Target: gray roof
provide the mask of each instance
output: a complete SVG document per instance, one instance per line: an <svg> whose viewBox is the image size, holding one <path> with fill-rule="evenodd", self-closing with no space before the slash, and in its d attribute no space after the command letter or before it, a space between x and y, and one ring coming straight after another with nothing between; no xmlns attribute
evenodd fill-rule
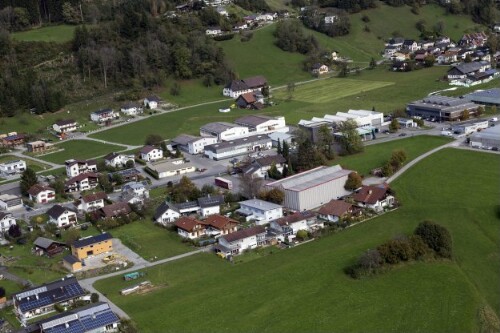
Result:
<svg viewBox="0 0 500 333"><path fill-rule="evenodd" d="M420 100L409 103L408 106L411 106L419 108L424 108L428 110L432 110L432 109L451 112L457 111L461 111L465 109L476 109L477 105L468 101L468 100L457 98L444 96L434 95L435 96L430 96Z"/></svg>
<svg viewBox="0 0 500 333"><path fill-rule="evenodd" d="M165 172L174 171L182 169L196 167L190 162L185 162L178 164L173 163L174 161L178 161L183 160L182 158L178 158L178 159L160 161L154 162L149 164L148 167L155 171L159 173Z"/></svg>
<svg viewBox="0 0 500 333"><path fill-rule="evenodd" d="M245 206L255 208L257 209L266 211L281 208L283 207L280 205L265 201L258 199L252 199L248 200L239 202L240 206Z"/></svg>
<svg viewBox="0 0 500 333"><path fill-rule="evenodd" d="M179 212L178 208L173 204L168 202L163 202L157 209L155 213L154 218L157 219L170 209L176 212Z"/></svg>
<svg viewBox="0 0 500 333"><path fill-rule="evenodd" d="M182 134L172 139L172 143L174 144L185 145L189 144L189 143L197 140L201 138L193 135Z"/></svg>
<svg viewBox="0 0 500 333"><path fill-rule="evenodd" d="M47 249L51 244L56 243L60 245L66 245L63 243L59 242L46 238L42 237L38 237L34 242L34 245L43 249Z"/></svg>
<svg viewBox="0 0 500 333"><path fill-rule="evenodd" d="M463 97L467 100L476 102L480 103L493 104L500 104L500 88L493 88L493 89L477 91L466 95Z"/></svg>
<svg viewBox="0 0 500 333"><path fill-rule="evenodd" d="M200 130L207 132L220 134L221 133L231 128L236 127L237 127L237 125L225 122L213 122L203 125L200 129Z"/></svg>
<svg viewBox="0 0 500 333"><path fill-rule="evenodd" d="M477 62L472 62L468 63L461 63L458 65L451 68L448 72L450 72L456 70L464 74L467 74L475 72L479 70L482 66L482 64Z"/></svg>
<svg viewBox="0 0 500 333"><path fill-rule="evenodd" d="M204 149L205 151L220 152L236 149L238 147L264 143L271 142L271 139L266 135L256 135L252 136L231 140L233 141L227 141L214 144L205 146Z"/></svg>
<svg viewBox="0 0 500 333"><path fill-rule="evenodd" d="M286 190L295 191L300 191L305 190L312 187L318 186L322 184L338 178L346 176L353 172L352 170L343 169L338 165L329 167L323 166L297 174L293 176L274 182L268 184L265 186L276 187L281 187Z"/></svg>
<svg viewBox="0 0 500 333"><path fill-rule="evenodd" d="M499 140L500 142L500 126L496 126L494 127L490 127L479 132L476 132L471 135L471 140L476 139L474 140L484 139L495 140Z"/></svg>
<svg viewBox="0 0 500 333"><path fill-rule="evenodd" d="M81 247L87 246L93 244L112 239L112 235L106 232L97 235L84 238L76 241L72 243L72 246L76 248Z"/></svg>
<svg viewBox="0 0 500 333"><path fill-rule="evenodd" d="M268 121L274 119L274 118L266 116L260 115L249 115L236 119L234 122L239 125L244 126L251 127L255 127Z"/></svg>
<svg viewBox="0 0 500 333"><path fill-rule="evenodd" d="M223 204L224 204L224 196L222 195L214 195L210 196L210 195L206 197L202 197L197 199L198 203L201 208L219 206Z"/></svg>
<svg viewBox="0 0 500 333"><path fill-rule="evenodd" d="M74 211L66 207L56 204L47 211L47 214L51 217L55 219L59 218L64 212L69 211L73 212Z"/></svg>

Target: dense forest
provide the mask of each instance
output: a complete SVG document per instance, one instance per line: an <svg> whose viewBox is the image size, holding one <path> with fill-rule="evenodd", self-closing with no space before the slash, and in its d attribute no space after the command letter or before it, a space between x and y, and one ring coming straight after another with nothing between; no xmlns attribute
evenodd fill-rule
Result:
<svg viewBox="0 0 500 333"><path fill-rule="evenodd" d="M0 90L5 93L0 94L1 115L12 116L20 110L30 110L36 113L56 111L68 101L86 98L97 91L104 91L115 88L125 88L141 90L162 85L167 78L180 79L203 78L206 85L222 84L234 77L234 74L226 63L223 51L213 40L205 36L205 27L209 24L231 24L230 20L221 17L211 8L200 9L193 15L185 15L168 18L158 15L163 9L164 2L127 0L118 2L111 12L113 20L101 21L98 25L80 24L75 31L74 40L69 44L15 42L10 37L7 28L0 29ZM65 21L64 5L59 7L63 14L56 15L51 11L42 13L33 9L36 14L30 15L29 19L46 15L47 19ZM157 6L156 10L151 9L152 2ZM74 14L76 19L80 14L79 9ZM2 11L11 8L6 6Z"/></svg>

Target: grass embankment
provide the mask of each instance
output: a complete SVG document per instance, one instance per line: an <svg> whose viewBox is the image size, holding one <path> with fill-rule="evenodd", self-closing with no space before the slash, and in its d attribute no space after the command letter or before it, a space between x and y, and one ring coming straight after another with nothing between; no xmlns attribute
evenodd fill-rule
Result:
<svg viewBox="0 0 500 333"><path fill-rule="evenodd" d="M102 143L91 140L72 140L60 143L56 147L64 150L38 157L41 159L54 163L62 164L69 159L86 159L105 155L109 153L124 150L126 147L115 145Z"/></svg>
<svg viewBox="0 0 500 333"><path fill-rule="evenodd" d="M12 34L12 38L15 40L29 42L51 42L62 43L72 41L74 32L76 26L72 25L58 25L56 26L50 26L29 30L21 32L17 32Z"/></svg>
<svg viewBox="0 0 500 333"><path fill-rule="evenodd" d="M119 290L128 284L117 277L96 282L96 287L130 315L142 332L167 331L266 331L271 332L302 331L383 332L389 331L430 332L474 332L480 329L478 313L487 304L498 314L500 309L500 292L497 287L500 269L498 254L500 229L497 218L500 173L498 156L492 154L446 149L427 158L408 171L392 185L403 205L400 209L345 231L296 248L275 252L266 257L233 266L211 254L198 255L147 270L147 279L158 285L168 286L146 295L119 296ZM411 232L419 222L426 219L431 219L447 227L453 236L455 260L450 262L418 263L404 265L376 277L353 281L343 273L343 268L352 263L362 252L398 235ZM191 313L197 313L195 321ZM160 312L170 316L160 316Z"/></svg>

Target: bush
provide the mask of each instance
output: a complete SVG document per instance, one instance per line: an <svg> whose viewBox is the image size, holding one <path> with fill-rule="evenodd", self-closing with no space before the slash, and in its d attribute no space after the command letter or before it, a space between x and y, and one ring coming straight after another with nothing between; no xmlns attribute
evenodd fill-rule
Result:
<svg viewBox="0 0 500 333"><path fill-rule="evenodd" d="M0 298L1 298L5 297L6 293L5 289L2 287L0 287Z"/></svg>
<svg viewBox="0 0 500 333"><path fill-rule="evenodd" d="M91 296L91 303L95 303L99 302L99 294L96 293L92 293Z"/></svg>
<svg viewBox="0 0 500 333"><path fill-rule="evenodd" d="M308 234L306 230L299 230L296 235L297 238L301 240L306 240L308 238Z"/></svg>
<svg viewBox="0 0 500 333"><path fill-rule="evenodd" d="M230 33L232 34L227 34L213 37L214 40L218 41L222 41L229 40L233 39L234 35L234 33Z"/></svg>
<svg viewBox="0 0 500 333"><path fill-rule="evenodd" d="M418 225L414 233L416 235L420 236L422 240L428 247L436 252L440 256L446 258L452 258L452 240L451 236L449 232L446 228L435 223L430 221L424 221Z"/></svg>

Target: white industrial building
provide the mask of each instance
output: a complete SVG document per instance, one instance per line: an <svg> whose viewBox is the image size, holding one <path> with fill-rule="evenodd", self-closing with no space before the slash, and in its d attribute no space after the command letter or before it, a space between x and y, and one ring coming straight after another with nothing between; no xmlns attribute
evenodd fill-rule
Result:
<svg viewBox="0 0 500 333"><path fill-rule="evenodd" d="M236 211L240 214L245 216L247 221L255 220L257 225L261 225L269 223L269 222L277 219L283 217L283 207L277 204L272 203L258 199L253 199L239 202L240 208Z"/></svg>
<svg viewBox="0 0 500 333"><path fill-rule="evenodd" d="M494 126L496 127L491 127L475 133L470 136L470 145L473 147L495 147L500 148L500 126Z"/></svg>
<svg viewBox="0 0 500 333"><path fill-rule="evenodd" d="M257 151L266 150L272 148L272 142L270 138L266 135L255 135L252 136L236 139L229 141L222 142L212 145L208 145L204 147L204 154L209 158L214 160L218 160L230 158L247 154Z"/></svg>
<svg viewBox="0 0 500 333"><path fill-rule="evenodd" d="M157 173L159 179L168 177L187 173L196 171L196 167L191 163L185 161L182 157L177 159L172 159L160 161L152 162L147 165L148 168Z"/></svg>
<svg viewBox="0 0 500 333"><path fill-rule="evenodd" d="M355 120L359 127L364 128L370 128L379 127L384 125L384 117L383 113L374 111L362 110L350 110L347 112L338 112L334 115L330 115L328 114L323 117L314 117L310 120L312 121L302 120L298 124L307 124L319 122L330 123L335 125L350 119Z"/></svg>
<svg viewBox="0 0 500 333"><path fill-rule="evenodd" d="M218 141L226 141L247 136L249 135L249 131L248 127L242 126L237 125L225 122L213 122L205 125L200 128L200 135L203 137L216 137Z"/></svg>
<svg viewBox="0 0 500 333"><path fill-rule="evenodd" d="M171 143L172 147L177 147L181 150L189 153L190 154L199 154L204 152L204 148L205 146L217 143L217 137L199 137L190 135L182 134L173 139Z"/></svg>
<svg viewBox="0 0 500 333"><path fill-rule="evenodd" d="M489 122L488 120L485 120L481 121L473 121L456 125L452 127L453 132L457 134L466 134L466 135L486 129L489 127Z"/></svg>
<svg viewBox="0 0 500 333"><path fill-rule="evenodd" d="M235 120L235 124L248 128L250 134L269 134L275 132L279 132L286 133L289 131L289 127L286 125L284 117L271 117L260 115L248 115Z"/></svg>
<svg viewBox="0 0 500 333"><path fill-rule="evenodd" d="M339 165L329 167L323 166L294 175L281 180L266 184L266 189L276 188L280 189L285 193L284 206L292 210L301 211L312 209L320 206L328 202L333 199L337 199L351 193L345 190L344 186L349 174L354 171L341 168Z"/></svg>

